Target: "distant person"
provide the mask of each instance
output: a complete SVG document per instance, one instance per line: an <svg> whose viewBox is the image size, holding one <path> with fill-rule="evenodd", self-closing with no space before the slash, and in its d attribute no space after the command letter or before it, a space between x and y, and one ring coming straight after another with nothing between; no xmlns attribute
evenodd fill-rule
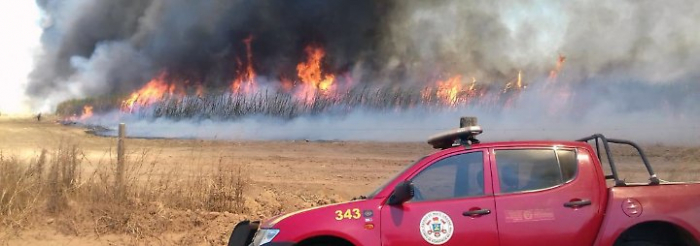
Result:
<svg viewBox="0 0 700 246"><path fill-rule="evenodd" d="M37 121L41 121L41 113L38 113L37 117Z"/></svg>

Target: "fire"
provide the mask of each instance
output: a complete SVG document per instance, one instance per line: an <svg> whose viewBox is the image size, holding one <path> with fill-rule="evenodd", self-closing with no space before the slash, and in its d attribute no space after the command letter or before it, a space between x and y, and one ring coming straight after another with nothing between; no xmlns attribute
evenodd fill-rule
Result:
<svg viewBox="0 0 700 246"><path fill-rule="evenodd" d="M444 81L439 80L435 82L435 87L427 87L421 90L421 98L425 101L430 101L433 96L443 105L454 106L458 104L470 103L475 99L479 99L483 97L485 92L482 88L477 88L477 81L475 77L471 77L471 82L467 86L462 80L462 75L457 75L452 77L451 77Z"/></svg>
<svg viewBox="0 0 700 246"><path fill-rule="evenodd" d="M506 83L506 84L503 89L502 92L505 93L511 90L514 90L519 91L526 88L522 81L522 71L518 71L518 74L516 79L517 80Z"/></svg>
<svg viewBox="0 0 700 246"><path fill-rule="evenodd" d="M289 92L293 89L294 85L292 81L289 79L285 77L281 77L283 78L280 78L280 88L285 92Z"/></svg>
<svg viewBox="0 0 700 246"><path fill-rule="evenodd" d="M476 84L476 78L474 77L472 77L472 82L468 90L468 91L473 92L475 90Z"/></svg>
<svg viewBox="0 0 700 246"><path fill-rule="evenodd" d="M543 88L544 92L551 96L551 100L559 102L555 104L550 104L548 112L552 115L557 114L562 111L565 110L569 102L573 92L571 89L569 84L563 83L555 83L560 73L566 59L566 56L559 55L556 65L554 69L550 71L550 75L547 82Z"/></svg>
<svg viewBox="0 0 700 246"><path fill-rule="evenodd" d="M91 117L92 117L93 113L93 106L89 105L85 105L83 108L83 111L80 117L80 120L83 121Z"/></svg>
<svg viewBox="0 0 700 246"><path fill-rule="evenodd" d="M307 46L305 50L307 56L307 60L298 64L297 67L298 76L302 83L302 87L299 96L305 99L307 103L315 97L319 93L323 95L328 95L333 89L335 78L335 76L331 74L324 74L321 68L322 60L326 54L323 48L315 46Z"/></svg>
<svg viewBox="0 0 700 246"><path fill-rule="evenodd" d="M79 115L74 113L74 114L70 116L63 119L64 121L73 122L81 121L83 122L93 116L93 106L89 105L84 105L83 108L82 113Z"/></svg>
<svg viewBox="0 0 700 246"><path fill-rule="evenodd" d="M458 98L458 94L463 90L462 87L461 75L456 76L452 77L443 82L444 81L438 81L437 84L436 96L442 101L446 104L451 105L456 105Z"/></svg>
<svg viewBox="0 0 700 246"><path fill-rule="evenodd" d="M238 68L236 72L237 76L231 84L232 93L238 93L242 92L248 94L256 89L256 73L253 67L253 57L251 48L252 38L254 37L250 36L243 40L246 47L246 63L244 69L242 63L238 58L237 61Z"/></svg>
<svg viewBox="0 0 700 246"><path fill-rule="evenodd" d="M200 98L204 97L204 89L202 85L201 84L197 84L196 86L196 90L195 92L196 96Z"/></svg>
<svg viewBox="0 0 700 246"><path fill-rule="evenodd" d="M556 65L554 69L550 71L549 80L551 82L555 81L563 66L566 59L566 57L561 55L559 55Z"/></svg>
<svg viewBox="0 0 700 246"><path fill-rule="evenodd" d="M166 73L161 73L161 74L147 83L147 84L137 91L131 94L128 99L124 100L122 103L122 111L127 112L132 112L136 106L146 106L154 103L161 99L166 95L173 95L177 89L175 85L170 85L165 81Z"/></svg>
<svg viewBox="0 0 700 246"><path fill-rule="evenodd" d="M464 74L449 76L436 80L420 91L421 101L417 101L413 94L408 97L393 97L393 102L397 110L407 104L428 103L440 107L455 107L459 105L474 105L490 107L502 107L509 108L514 104L523 90L529 87L523 80L523 71L517 71L517 76L513 76L503 84L489 81L488 77L483 80L487 82L477 84L477 78L472 76L470 81ZM355 85L352 77L347 73L334 74L323 70L323 62L327 54L323 47L316 45L309 45L304 48L305 56L296 66L297 78L292 75L283 74L279 76L278 92L285 93L291 96L294 104L306 106L314 104L318 98L337 100L342 104L344 99L356 100L350 97L345 98L341 91L351 91ZM125 112L132 112L139 107L150 105L159 101L173 98L184 102L188 94L193 92L201 99L207 97L210 88L205 88L201 82L193 83L187 80L182 84L180 80L168 81L169 77L164 72L155 77L140 89L132 93L127 99L122 102L121 109ZM257 78L252 51L253 36L249 36L241 42L245 45L246 59L237 58L236 76L230 83L230 93L249 95L258 91ZM558 95L566 101L570 96L567 92L570 88L558 84L556 91L554 87L545 95ZM566 57L559 55L556 65L549 74L550 81L554 81L559 74L564 64ZM85 118L92 116L92 107L86 107L83 114ZM360 104L365 104L367 97L363 96L357 98ZM388 92L395 94L403 93L398 87L395 92ZM382 93L378 93L374 96L382 97Z"/></svg>

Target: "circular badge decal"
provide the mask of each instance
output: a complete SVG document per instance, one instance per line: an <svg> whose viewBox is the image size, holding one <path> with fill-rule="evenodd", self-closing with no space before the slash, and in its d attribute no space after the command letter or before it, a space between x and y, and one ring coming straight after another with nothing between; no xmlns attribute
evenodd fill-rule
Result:
<svg viewBox="0 0 700 246"><path fill-rule="evenodd" d="M425 241L431 244L435 245L439 245L443 244L448 241L451 237L453 233L454 229L453 224L449 216L443 212L437 211L431 211L424 215L422 219L420 225L420 232Z"/></svg>

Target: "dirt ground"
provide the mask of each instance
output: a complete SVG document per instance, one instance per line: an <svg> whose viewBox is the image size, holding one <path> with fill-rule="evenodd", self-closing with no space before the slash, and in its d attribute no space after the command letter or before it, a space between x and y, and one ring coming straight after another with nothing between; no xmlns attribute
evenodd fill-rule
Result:
<svg viewBox="0 0 700 246"><path fill-rule="evenodd" d="M67 233L51 218L36 220L0 243L11 245L122 245L126 244L181 245L208 245L225 244L233 224L244 218L263 218L276 213L287 212L318 205L348 200L356 196L367 194L399 170L418 158L435 151L426 143L337 142L279 141L213 141L170 139L127 139L127 151L147 151L157 170L166 174L167 170L176 169L186 172L202 172L204 166L222 162L242 165L250 181L245 193L245 212L237 213L182 210L173 210L168 225L173 230L157 235L151 235L146 239L137 239L129 235L114 234L100 235L91 232L90 228L83 228ZM56 123L53 118L47 117L41 122L28 118L8 118L4 116L0 118L0 150L4 155L25 159L36 158L42 149L51 149L66 141L78 144L84 154L87 167L83 172L88 172L110 158L117 141L113 138L95 136L87 133L83 128L66 126ZM661 178L669 180L700 180L700 146L666 146L656 145L644 147ZM619 155L620 169L623 176L633 179L644 179L641 165L631 150L624 149L615 150Z"/></svg>

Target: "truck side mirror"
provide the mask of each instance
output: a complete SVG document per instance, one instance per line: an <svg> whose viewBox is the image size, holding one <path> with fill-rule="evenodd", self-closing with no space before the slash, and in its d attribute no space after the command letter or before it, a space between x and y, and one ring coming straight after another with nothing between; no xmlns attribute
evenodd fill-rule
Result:
<svg viewBox="0 0 700 246"><path fill-rule="evenodd" d="M397 185L389 198L388 203L390 205L399 205L413 198L414 196L414 189L413 184L409 181L403 181Z"/></svg>

